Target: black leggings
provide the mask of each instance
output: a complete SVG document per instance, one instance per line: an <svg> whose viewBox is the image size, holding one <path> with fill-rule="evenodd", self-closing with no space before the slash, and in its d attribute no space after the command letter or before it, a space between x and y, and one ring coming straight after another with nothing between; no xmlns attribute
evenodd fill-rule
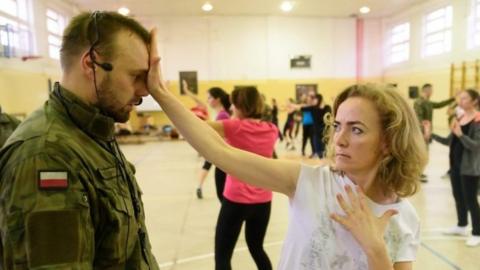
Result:
<svg viewBox="0 0 480 270"><path fill-rule="evenodd" d="M245 236L248 248L259 270L271 270L272 266L268 256L263 248L263 243L269 221L271 209L271 202L254 204L248 204L236 203L224 198L217 222L215 238L215 270L231 270L231 260L236 243L244 221L246 222L245 232Z"/></svg>
<svg viewBox="0 0 480 270"><path fill-rule="evenodd" d="M315 152L315 150L312 135L313 137L313 125L311 124L309 125L303 125L303 129L302 144L302 155L305 155L305 149L307 141L308 140L310 140L310 142L312 153L313 155Z"/></svg>
<svg viewBox="0 0 480 270"><path fill-rule="evenodd" d="M472 229L472 234L476 236L480 236L480 210L479 203L477 197L477 193L480 177L478 176L469 176L460 174L460 170L456 168L452 168L451 173L451 180L453 196L454 196L457 213L458 222L458 226L464 227L468 225L468 212L470 212L472 223L473 231Z"/></svg>
<svg viewBox="0 0 480 270"><path fill-rule="evenodd" d="M226 173L217 167L215 167L215 173L214 178L215 176L215 181L217 197L221 203L223 199L223 192L225 184L226 178ZM203 163L202 169L209 171L212 165L209 161L205 160L204 165Z"/></svg>
<svg viewBox="0 0 480 270"><path fill-rule="evenodd" d="M226 173L217 167L215 167L215 180L216 190L217 196L220 202L221 203L222 203L224 196L223 198L223 193L226 180Z"/></svg>

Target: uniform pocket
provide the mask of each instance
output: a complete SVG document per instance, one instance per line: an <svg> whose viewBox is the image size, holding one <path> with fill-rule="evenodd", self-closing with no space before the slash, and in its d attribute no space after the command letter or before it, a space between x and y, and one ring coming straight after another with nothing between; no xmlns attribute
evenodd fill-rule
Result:
<svg viewBox="0 0 480 270"><path fill-rule="evenodd" d="M99 235L96 255L99 267L125 262L128 256L133 250L136 243L138 227L135 221L133 206L128 191L127 183L121 179L119 170L116 167L97 169L99 179L96 183L96 190L98 195L98 199L100 215L100 226L97 233Z"/></svg>

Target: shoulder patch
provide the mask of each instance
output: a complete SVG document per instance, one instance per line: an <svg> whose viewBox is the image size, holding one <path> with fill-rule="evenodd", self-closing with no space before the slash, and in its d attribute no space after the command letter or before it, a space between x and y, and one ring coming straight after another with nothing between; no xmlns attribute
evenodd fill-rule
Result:
<svg viewBox="0 0 480 270"><path fill-rule="evenodd" d="M40 189L46 190L50 190L67 189L68 187L68 172L66 171L39 171L38 176L38 185Z"/></svg>

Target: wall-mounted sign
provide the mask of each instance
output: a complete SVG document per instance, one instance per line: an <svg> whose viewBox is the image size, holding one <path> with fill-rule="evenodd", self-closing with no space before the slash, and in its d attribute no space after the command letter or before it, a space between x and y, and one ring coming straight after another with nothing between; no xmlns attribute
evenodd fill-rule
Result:
<svg viewBox="0 0 480 270"><path fill-rule="evenodd" d="M408 92L409 96L409 98L414 99L418 98L419 94L419 90L418 86L409 86Z"/></svg>
<svg viewBox="0 0 480 270"><path fill-rule="evenodd" d="M311 68L311 56L309 55L297 55L299 56L295 56L290 59L290 68Z"/></svg>
<svg viewBox="0 0 480 270"><path fill-rule="evenodd" d="M317 94L318 92L318 85L316 84L296 84L295 87L295 94L296 100L303 103L304 101L302 99L311 93L313 93Z"/></svg>
<svg viewBox="0 0 480 270"><path fill-rule="evenodd" d="M197 72L195 71L180 71L179 73L180 79L179 83L180 87L180 91L181 95L184 95L185 93L182 82L184 80L187 82L189 90L194 93L197 94L198 92L198 85Z"/></svg>

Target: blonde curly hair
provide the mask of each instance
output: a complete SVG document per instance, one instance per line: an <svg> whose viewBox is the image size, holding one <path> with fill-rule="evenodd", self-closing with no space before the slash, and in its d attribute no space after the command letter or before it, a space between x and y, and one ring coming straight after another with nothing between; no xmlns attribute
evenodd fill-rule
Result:
<svg viewBox="0 0 480 270"><path fill-rule="evenodd" d="M333 115L326 116L325 121L327 125L325 132L325 140L327 144L326 157L331 163L334 170L335 145L333 141L333 136L334 132L333 123L339 106L347 99L353 97L359 97L373 102L379 114L381 122L382 135L387 145L390 154L382 159L375 179L373 185L381 188L385 194L394 193L401 197L407 197L416 193L419 187L419 183L420 177L427 163L428 159L427 149L415 114L413 110L403 98L393 89L387 86L371 84L360 84L354 85L346 89L337 96L333 106Z"/></svg>

